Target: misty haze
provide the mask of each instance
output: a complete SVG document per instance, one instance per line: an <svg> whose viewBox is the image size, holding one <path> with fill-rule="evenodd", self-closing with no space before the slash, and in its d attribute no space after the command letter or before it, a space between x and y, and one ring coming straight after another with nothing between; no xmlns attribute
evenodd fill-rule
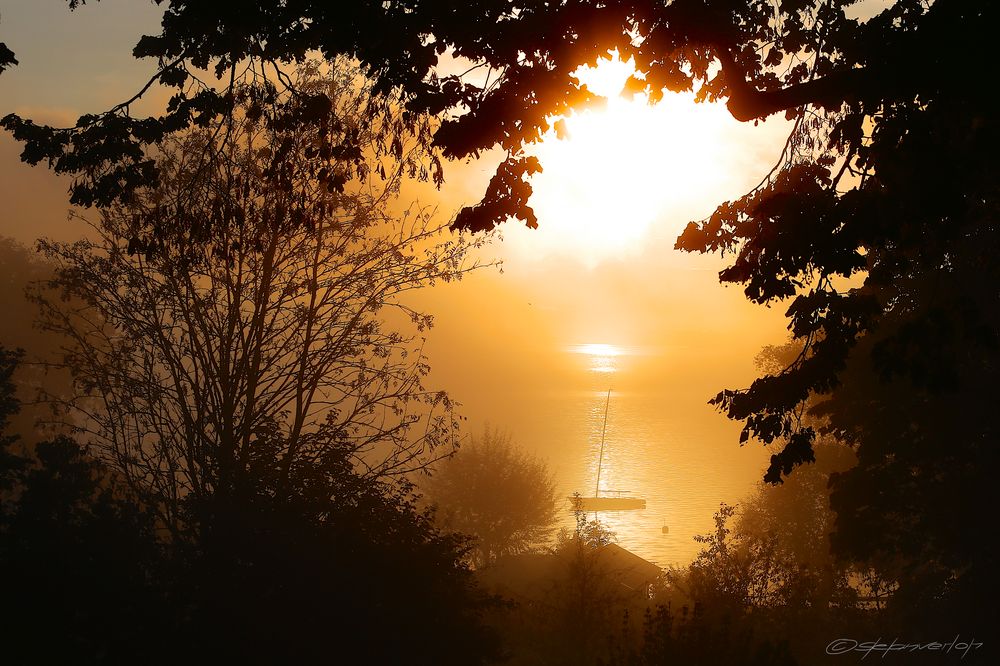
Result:
<svg viewBox="0 0 1000 666"><path fill-rule="evenodd" d="M27 2L0 0L0 633L0 664L264 664L761 665L879 663L996 663L998 557L993 537L1000 349L999 120L988 73L1000 5L986 0L697 0L437 3L429 0L202 2L192 0Z"/></svg>

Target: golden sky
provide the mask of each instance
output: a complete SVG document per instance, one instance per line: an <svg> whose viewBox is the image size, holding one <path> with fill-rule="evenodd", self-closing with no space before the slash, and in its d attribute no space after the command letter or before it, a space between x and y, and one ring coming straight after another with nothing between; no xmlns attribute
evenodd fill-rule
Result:
<svg viewBox="0 0 1000 666"><path fill-rule="evenodd" d="M744 385L755 376L753 357L761 346L784 340L783 307L768 309L747 304L738 289L720 287L716 275L720 259L674 252L673 241L688 220L708 216L717 202L738 197L757 183L776 161L788 129L781 118L756 125L735 122L722 107L695 106L688 96L672 95L658 107L613 98L606 112L582 114L568 120L569 140L548 139L535 149L546 171L535 178L533 201L541 228L531 231L510 222L503 231L506 240L488 246L483 258L503 260L503 272L489 269L417 295L416 303L437 315L427 345L434 384L450 391L463 405L473 431L485 422L510 429L517 440L548 458L558 473L572 467L574 429L558 424L574 419L558 396L594 388L581 380L579 355L567 352L576 345L607 343L627 352L630 365L612 380L663 405L703 438L714 469L730 496L705 499L708 505L737 500L761 474L765 452L737 448L737 427L714 413L705 401L721 388ZM128 56L140 33L156 31L159 8L132 0L104 0L70 13L63 3L0 0L0 37L16 54L22 64L0 76L0 115L14 111L42 121L71 124L80 113L99 111L128 97L144 83L151 67ZM0 140L0 233L28 243L42 235L71 240L82 233L82 226L66 222L68 181L18 163L18 148L6 134ZM403 195L437 207L444 219L478 200L499 157L488 153L481 161L446 165L447 185L439 192L425 185L409 186ZM590 76L590 84L610 93L626 67L619 63ZM711 512L698 506L709 528Z"/></svg>

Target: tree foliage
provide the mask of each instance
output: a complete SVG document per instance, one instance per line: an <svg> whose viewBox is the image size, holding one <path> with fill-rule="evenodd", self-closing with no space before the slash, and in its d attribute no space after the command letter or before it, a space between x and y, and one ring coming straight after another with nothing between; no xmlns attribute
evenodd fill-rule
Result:
<svg viewBox="0 0 1000 666"><path fill-rule="evenodd" d="M845 471L856 463L854 453L843 444L827 443L817 446L816 462L802 467L783 484L776 486L764 485L742 502L734 532L743 539L761 542L773 541L773 573L771 577L772 591L782 604L803 609L845 605L851 603L847 587L851 560L836 557L831 548L831 535L835 532L836 513L831 509L829 483L831 476Z"/></svg>
<svg viewBox="0 0 1000 666"><path fill-rule="evenodd" d="M554 548L502 559L494 566L479 573L480 578L489 589L509 601L508 605L492 615L512 653L511 663L569 663L587 666L605 663L611 637L619 630L623 618L629 613L641 613L648 603L647 588L655 579L659 569L648 563L640 570L634 566L638 557L617 546L615 534L603 523L577 512L575 530L560 529Z"/></svg>
<svg viewBox="0 0 1000 666"><path fill-rule="evenodd" d="M129 202L104 209L94 225L94 239L71 244L42 242L40 248L60 268L56 280L35 295L43 309L43 325L69 339L62 363L75 374L80 393L67 405L85 420L80 424L102 459L163 511L165 525L177 526L180 502L187 497L248 493L247 480L269 476L268 483L280 496L303 469L338 452L372 478L400 477L450 450L457 418L447 394L424 387L428 366L418 335L431 325L431 318L406 306L405 295L411 289L462 276L468 244L462 237L438 238L441 228L425 210L413 210L398 220L387 212L397 179L380 188L342 190L319 176L325 169L323 128L294 125L279 133L259 124L247 108L247 116L164 143L157 164L163 175L159 187L137 191ZM328 111L327 124L347 127L361 111L342 70L327 79L310 72L301 87L316 86L340 97L340 106ZM227 143L214 143L208 133L233 134ZM221 159L204 160L206 147L220 150ZM376 136L364 133L359 140L377 142Z"/></svg>
<svg viewBox="0 0 1000 666"><path fill-rule="evenodd" d="M15 394L15 386L12 380L13 375L16 370L22 354L19 350L10 350L5 347L0 347L0 458L6 475L0 479L0 493L5 493L9 491L10 482L6 478L7 473L19 466L18 458L9 451L10 446L18 439L17 435L8 433L11 416L15 414L20 407L20 403ZM4 496L0 494L0 502Z"/></svg>
<svg viewBox="0 0 1000 666"><path fill-rule="evenodd" d="M246 69L253 89L271 89L263 76L314 51L356 57L381 99L398 99L410 112L444 113L432 141L446 157L468 157L496 145L509 152L481 203L457 218L462 228L489 229L510 216L535 224L525 177L542 166L526 160L524 146L539 139L561 113L599 102L573 73L615 49L638 70L626 88L655 100L667 91L695 90L701 100L724 100L735 118L749 122L783 111L795 124L778 164L757 188L686 228L677 247L732 257L719 279L743 286L749 300L768 305L786 302L790 330L802 349L789 364L742 389L723 390L712 402L745 425L740 438L777 446L765 478L773 484L813 458L817 430L801 418L809 396L829 396L829 427L857 447L859 466L834 480L839 521L854 515L856 531L839 543L855 553L877 549L933 563L939 585L949 589L960 579L989 581L992 552L971 526L983 522L960 508L993 506L984 472L997 469L991 410L1000 337L997 262L997 159L1000 143L994 94L979 65L995 61L991 48L1000 5L990 0L898 0L870 18L854 15L854 0L588 0L452 3L423 0L357 2L335 11L320 1L243 3L164 0L162 31L139 41L135 55L159 59L155 81L177 89L165 116L133 119L126 104L80 121L75 128L45 128L11 115L2 124L25 144L23 159L77 175L75 201L107 204L157 176L144 150L169 133L231 112ZM433 68L443 53L452 53L489 74L478 84L458 76L437 76ZM209 89L191 74L209 67L221 80ZM277 93L263 97L275 109L285 100ZM968 583L966 590L997 589L991 584ZM899 517L892 529L882 529L888 516Z"/></svg>
<svg viewBox="0 0 1000 666"><path fill-rule="evenodd" d="M518 205L473 208L461 223L469 228L489 228L512 214L530 223L533 219L526 195L524 145L539 139L557 115L600 101L573 76L580 64L593 64L615 48L625 59L634 58L639 74L628 85L629 92L646 91L655 102L664 92L697 89L701 99L726 99L735 118L752 121L784 110L806 128L815 117L812 110L839 112L846 102L856 106L831 133L853 155L860 146L860 119L873 117L885 102L982 90L972 68L952 66L941 53L963 52L970 62L986 57L992 3L937 2L929 10L921 0L901 0L873 20L860 21L846 14L856 0L677 0L667 3L645 0L543 2L536 0L443 6L434 0L357 2L333 11L321 0L258 3L250 9L241 3L165 0L160 34L141 37L134 50L135 57L157 59L157 72L139 96L156 83L175 90L166 115L136 120L129 115L129 100L101 114L84 116L73 129L41 127L11 114L2 123L27 145L22 158L32 164L47 160L57 171L83 175L73 188L76 203L106 203L156 176L142 149L191 124L202 124L233 109L235 82L252 80L270 102L277 100L268 77L282 81L282 67L302 61L312 52L353 57L375 82L376 95L400 98L412 112L450 113L435 135L435 142L448 157L466 157L496 145L510 152L500 169L494 190L514 195ZM489 72L479 85L457 75L437 76L438 56L448 52ZM212 71L220 84L205 85L199 71Z"/></svg>
<svg viewBox="0 0 1000 666"><path fill-rule="evenodd" d="M539 611L535 621L544 632L556 638L555 654L571 663L587 664L600 663L607 652L610 637L623 617L647 601L646 591L632 589L623 583L616 570L616 562L607 557L606 548L617 542L617 535L604 523L595 518L588 520L583 512L576 512L576 529L572 531L561 529L552 555L556 563L545 591L545 604Z"/></svg>
<svg viewBox="0 0 1000 666"><path fill-rule="evenodd" d="M829 478L854 464L853 453L842 444L829 443L819 446L817 461L799 470L780 486L761 485L737 506L723 504L715 515L715 531L694 538L704 547L686 571L675 572L672 578L688 602L700 604L713 612L725 611L737 613L751 609L780 610L790 624L821 626L830 621L830 613L838 609L851 610L858 608L859 569L853 560L837 556L830 547L837 517L830 505ZM815 615L810 623L805 620L807 615Z"/></svg>
<svg viewBox="0 0 1000 666"><path fill-rule="evenodd" d="M841 386L815 408L828 419L827 431L857 448L858 465L831 478L831 507L838 513L832 545L838 556L875 567L899 586L889 603L903 626L987 626L996 619L991 600L998 587L995 545L982 529L992 521L995 490L992 475L999 461L994 444L1000 435L992 417L998 356L996 344L966 337L961 330L980 317L980 313L969 309L968 293L956 292L949 303L943 297L918 315L918 319L901 324L897 318L888 331L874 339L861 340L841 377ZM870 359L880 357L879 345L884 341L911 357L903 376L895 375L887 380L872 371ZM979 276L968 284L983 292L996 289L992 269L984 262L978 264ZM988 328L987 339L1000 328Z"/></svg>
<svg viewBox="0 0 1000 666"><path fill-rule="evenodd" d="M45 333L36 327L37 309L27 296L30 285L53 277L55 267L37 253L11 238L0 237L0 310L7 315L0 321L0 343L9 349L20 349L22 355L16 367L17 376L12 379L21 407L10 414L9 430L30 442L36 436L52 435L59 419L53 413L44 395L66 397L72 393L72 381L67 372L58 372L47 365L59 352L64 341L58 336Z"/></svg>
<svg viewBox="0 0 1000 666"><path fill-rule="evenodd" d="M720 623L706 616L701 605L691 608L684 606L677 610L668 605L662 605L647 611L643 617L642 635L638 646L630 646L627 640L616 646L608 663L611 666L651 666L681 663L700 664L724 664L755 666L793 666L798 663L791 655L786 644L757 636L747 622L736 619Z"/></svg>
<svg viewBox="0 0 1000 666"><path fill-rule="evenodd" d="M359 475L342 451L334 451L295 471L288 487L277 493L265 474L256 477L257 490L250 498L229 498L215 494L185 502L184 518L196 526L197 540L184 543L180 553L184 566L177 590L186 611L181 644L212 661L262 664L327 661L343 652L370 663L480 664L497 655L497 642L480 617L491 601L480 592L464 560L466 545L462 538L440 532L428 514L418 511L409 489Z"/></svg>
<svg viewBox="0 0 1000 666"><path fill-rule="evenodd" d="M913 276L954 271L957 253L987 246L994 238L986 221L994 214L994 154L998 139L988 91L971 67L954 66L943 54L962 52L969 62L988 61L989 27L996 17L996 3L900 0L867 21L849 14L854 0L713 0L485 3L443 11L437 2L360 2L331 14L324 2L266 3L236 12L230 4L168 0L160 34L140 39L135 55L160 59L155 80L178 89L169 113L158 119L132 120L125 104L65 130L39 127L12 115L3 122L25 145L26 161L51 160L57 170L83 175L75 190L81 202L110 202L156 174L133 168L101 183L107 169L143 164L143 147L186 125L229 113L240 85L273 103L279 98L263 72L304 59L311 50L354 57L373 82L377 100L396 95L412 112L448 113L432 139L447 157L466 157L498 145L509 153L480 204L462 211L456 223L466 229L487 229L513 215L535 225L525 176L541 168L522 153L525 145L539 139L557 116L598 100L573 74L581 64L593 64L613 49L637 66L627 92L645 92L653 102L667 91L696 90L700 100L725 99L735 118L753 121L783 111L796 122L779 167L748 196L722 205L709 219L689 227L677 244L685 250L733 252L735 262L719 275L723 281L744 284L748 298L763 304L793 298L788 314L794 335L804 340L808 350L780 376L763 378L748 390L722 391L714 401L732 417L746 421L743 437L786 442L766 473L772 483L812 456L813 431L799 426L793 413L811 391L825 393L834 387L857 338L878 329L884 311L924 293L899 293ZM906 340L888 340L880 347L886 372L919 356L902 349L919 339L949 335L975 342L991 304L972 300L961 307L968 325L950 333L920 319ZM434 66L447 51L490 73L480 85L457 76L437 77ZM220 91L192 79L192 68L210 68L221 78ZM837 278L865 278L864 289L839 290Z"/></svg>
<svg viewBox="0 0 1000 666"><path fill-rule="evenodd" d="M0 74L10 67L18 65L19 63L15 56L14 52L9 49L4 43L0 42Z"/></svg>
<svg viewBox="0 0 1000 666"><path fill-rule="evenodd" d="M154 515L128 499L100 465L88 457L78 444L65 436L46 441L22 440L8 429L20 409L14 377L22 354L0 347L0 585L5 589L0 618L6 636L5 659L17 664L74 660L95 664L103 655L127 661L141 658L148 651L147 632L162 622L163 591L153 579L164 573L154 535Z"/></svg>
<svg viewBox="0 0 1000 666"><path fill-rule="evenodd" d="M496 640L479 619L489 600L479 593L462 561L464 545L459 538L439 533L405 490L359 475L343 452L333 452L308 467L296 470L289 490L277 497L268 475L257 471L258 492L239 501L217 494L186 498L184 517L191 529L164 539L154 510L120 481L122 477L92 457L76 442L66 437L32 443L30 456L11 450L12 436L0 438L0 581L4 590L0 619L5 630L5 661L14 664L57 663L176 663L186 659L206 663L238 662L252 664L325 661L351 643L356 654L373 663L474 664L496 655ZM17 411L11 382L18 355L0 348L0 424Z"/></svg>
<svg viewBox="0 0 1000 666"><path fill-rule="evenodd" d="M422 386L428 368L419 337L432 320L405 305L405 292L467 271L465 238L440 238L441 227L426 210L411 210L403 219L388 213L401 173L368 174L371 187L352 189L333 175L324 179L328 130L292 124L277 132L248 106L236 118L161 143L156 159L162 176L157 187L136 190L129 200L102 210L89 239L75 244L40 243L57 272L34 292L47 330L62 337L62 365L74 371L76 394L50 396L73 411L82 445L68 439L37 443L29 457L11 450L12 437L0 441L0 568L4 573L3 625L16 631L6 651L18 663L77 661L125 663L230 662L261 664L326 661L349 644L371 663L476 664L496 655L496 642L479 617L487 605L464 562L465 539L441 533L421 510L403 476L451 449L455 416L448 396ZM305 70L299 88L318 87L339 100L327 112L329 125L349 133L366 91L351 72ZM16 354L0 353L0 413L3 423L18 407L13 385ZM373 152L333 159L337 166L357 170ZM378 142L377 132L361 132L359 142Z"/></svg>
<svg viewBox="0 0 1000 666"><path fill-rule="evenodd" d="M470 535L476 539L473 561L477 568L489 566L505 555L512 555L543 546L552 534L557 504L554 479L544 462L517 447L508 433L486 428L481 436L473 438L456 452L454 456L442 462L432 477L424 484L430 500L435 503L441 524L451 530Z"/></svg>

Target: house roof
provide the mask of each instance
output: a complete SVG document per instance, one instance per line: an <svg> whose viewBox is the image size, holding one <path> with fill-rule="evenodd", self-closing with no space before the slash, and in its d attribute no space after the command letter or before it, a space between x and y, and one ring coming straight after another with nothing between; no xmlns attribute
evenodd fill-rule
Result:
<svg viewBox="0 0 1000 666"><path fill-rule="evenodd" d="M568 575L571 552L565 550L545 553L529 553L505 557L492 566L477 573L482 582L498 593L531 598L536 598ZM631 590L642 589L662 574L662 568L616 544L609 544L594 549L593 554L604 575L611 581Z"/></svg>

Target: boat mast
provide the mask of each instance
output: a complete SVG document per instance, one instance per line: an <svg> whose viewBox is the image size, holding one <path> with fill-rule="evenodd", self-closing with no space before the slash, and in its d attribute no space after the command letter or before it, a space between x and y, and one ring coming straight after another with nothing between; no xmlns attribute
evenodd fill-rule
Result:
<svg viewBox="0 0 1000 666"><path fill-rule="evenodd" d="M599 497L600 480L604 449L606 429L611 391L611 388L609 387L606 403L602 434L597 481L595 491L595 497Z"/></svg>

